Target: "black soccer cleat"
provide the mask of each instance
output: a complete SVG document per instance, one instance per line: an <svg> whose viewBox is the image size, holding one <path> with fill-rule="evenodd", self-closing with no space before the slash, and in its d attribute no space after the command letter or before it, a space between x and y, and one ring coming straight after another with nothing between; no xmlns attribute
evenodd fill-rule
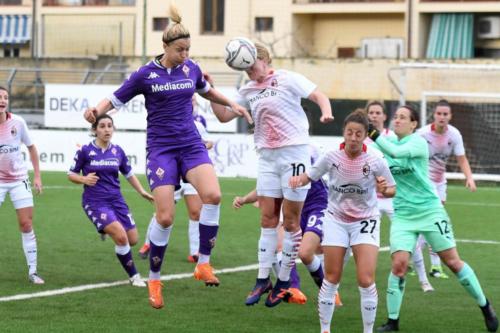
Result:
<svg viewBox="0 0 500 333"><path fill-rule="evenodd" d="M377 328L377 332L390 332L399 331L399 318L397 319L391 319L389 317L387 323Z"/></svg>
<svg viewBox="0 0 500 333"><path fill-rule="evenodd" d="M494 309L493 308L488 300L485 306L480 307L481 310L484 317L486 327L489 332L497 332L499 325L498 319Z"/></svg>

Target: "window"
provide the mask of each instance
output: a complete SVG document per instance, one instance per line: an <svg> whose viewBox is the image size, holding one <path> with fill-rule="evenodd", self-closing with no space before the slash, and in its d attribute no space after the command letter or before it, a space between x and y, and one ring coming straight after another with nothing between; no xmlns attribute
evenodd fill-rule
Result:
<svg viewBox="0 0 500 333"><path fill-rule="evenodd" d="M4 47L3 54L5 58L9 58L13 57L18 58L20 53L20 49L18 47L10 45L11 46L7 45L5 49Z"/></svg>
<svg viewBox="0 0 500 333"><path fill-rule="evenodd" d="M22 5L22 0L0 0L0 5Z"/></svg>
<svg viewBox="0 0 500 333"><path fill-rule="evenodd" d="M273 31L273 17L255 17L255 31L259 32L272 31Z"/></svg>
<svg viewBox="0 0 500 333"><path fill-rule="evenodd" d="M153 20L153 31L164 31L166 27L167 27L169 23L169 19L166 17L154 17Z"/></svg>
<svg viewBox="0 0 500 333"><path fill-rule="evenodd" d="M202 0L202 33L224 33L224 0Z"/></svg>

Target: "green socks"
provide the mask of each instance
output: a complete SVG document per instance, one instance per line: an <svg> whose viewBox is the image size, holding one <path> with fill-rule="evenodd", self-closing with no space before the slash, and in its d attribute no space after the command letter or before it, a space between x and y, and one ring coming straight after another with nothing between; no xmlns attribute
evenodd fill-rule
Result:
<svg viewBox="0 0 500 333"><path fill-rule="evenodd" d="M388 279L387 300L388 317L395 320L399 318L399 314L401 306L404 293L405 283L405 278L400 278L391 272Z"/></svg>
<svg viewBox="0 0 500 333"><path fill-rule="evenodd" d="M476 275L472 269L468 264L464 262L464 266L456 275L458 279L461 284L471 296L475 299L479 306L483 306L486 305L486 299Z"/></svg>

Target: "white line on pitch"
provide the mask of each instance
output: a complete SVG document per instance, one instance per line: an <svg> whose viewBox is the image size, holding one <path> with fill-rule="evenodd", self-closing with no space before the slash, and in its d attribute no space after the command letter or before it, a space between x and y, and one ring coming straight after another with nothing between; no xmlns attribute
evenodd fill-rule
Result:
<svg viewBox="0 0 500 333"><path fill-rule="evenodd" d="M59 289L45 291L28 294L22 294L0 297L0 302L6 302L53 296L89 290L99 289L125 285L129 284L129 280L123 280L107 283L103 283L83 285L74 287L67 287ZM251 264L253 265L238 266L238 267L219 269L221 270L215 270L215 273L220 274L248 271L258 269L258 264ZM166 281L176 280L189 278L193 277L193 273L184 273L169 275L165 275L161 277L161 280ZM487 244L500 244L498 241L480 240L457 239L456 242ZM389 251L390 247L387 246L381 247L379 251L384 252Z"/></svg>

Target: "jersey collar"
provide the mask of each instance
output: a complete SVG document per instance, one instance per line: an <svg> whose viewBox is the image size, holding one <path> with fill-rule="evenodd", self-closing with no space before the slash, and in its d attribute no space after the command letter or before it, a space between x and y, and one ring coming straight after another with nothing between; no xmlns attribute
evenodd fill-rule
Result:
<svg viewBox="0 0 500 333"><path fill-rule="evenodd" d="M155 66L161 69L169 71L179 68L182 65L186 63L180 64L172 68L168 68L162 65L160 61L164 54L163 54L156 56L153 61L152 61Z"/></svg>
<svg viewBox="0 0 500 333"><path fill-rule="evenodd" d="M431 130L432 132L436 132L437 134L436 129L435 123L432 123L431 126ZM444 129L443 133L447 131L448 130L447 125Z"/></svg>

